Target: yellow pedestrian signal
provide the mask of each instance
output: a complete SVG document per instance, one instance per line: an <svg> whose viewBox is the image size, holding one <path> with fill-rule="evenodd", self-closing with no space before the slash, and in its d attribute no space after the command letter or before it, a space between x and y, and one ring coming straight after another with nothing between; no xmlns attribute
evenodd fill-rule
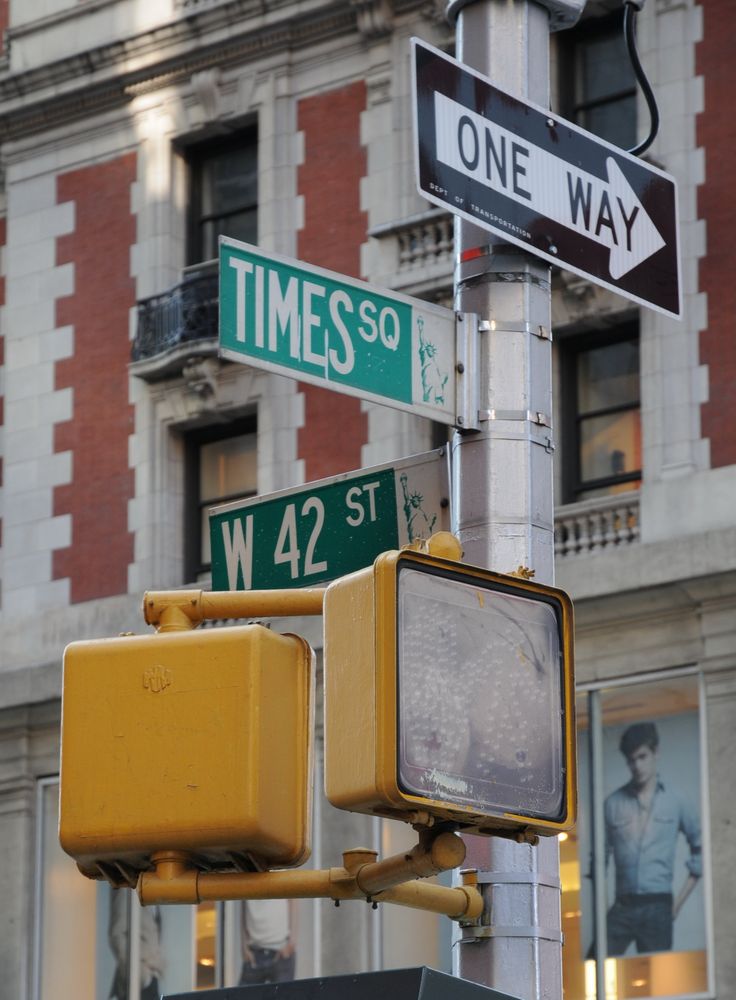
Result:
<svg viewBox="0 0 736 1000"><path fill-rule="evenodd" d="M382 554L371 567L330 584L325 597L325 777L327 797L336 807L423 824L443 819L476 833L555 834L574 825L576 804L572 604L563 591L444 559L407 550Z"/></svg>
<svg viewBox="0 0 736 1000"><path fill-rule="evenodd" d="M60 842L86 875L120 884L134 884L137 873L150 867L153 852L183 851L203 869L253 870L302 864L310 852L314 691L313 653L304 639L274 633L259 625L250 626L193 630L73 643L65 651L63 676Z"/></svg>

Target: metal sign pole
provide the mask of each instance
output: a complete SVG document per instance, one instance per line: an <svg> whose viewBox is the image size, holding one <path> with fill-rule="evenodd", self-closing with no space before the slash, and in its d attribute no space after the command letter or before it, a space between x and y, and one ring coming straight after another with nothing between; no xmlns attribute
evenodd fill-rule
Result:
<svg viewBox="0 0 736 1000"><path fill-rule="evenodd" d="M466 561L504 573L529 566L539 582L553 583L553 525L552 415L549 266L520 249L503 243L466 221L456 218L456 310L480 316L481 430L475 433L456 432L453 443L453 510ZM536 847L502 838L468 838L468 862L478 869L490 918L489 926L472 929L455 948L456 971L460 976L529 1000L558 1000L562 995L559 853L557 838L542 838ZM549 9L527 0L453 0L447 15L457 14L457 59L492 78L499 87L546 107L549 99Z"/></svg>

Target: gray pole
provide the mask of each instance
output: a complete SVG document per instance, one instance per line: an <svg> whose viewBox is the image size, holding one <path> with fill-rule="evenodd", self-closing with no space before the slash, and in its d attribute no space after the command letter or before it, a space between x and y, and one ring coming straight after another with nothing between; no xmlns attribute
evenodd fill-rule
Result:
<svg viewBox="0 0 736 1000"><path fill-rule="evenodd" d="M523 565L534 570L537 582L554 583L550 272L547 264L456 217L455 223L456 277L456 311L480 316L482 328L480 350L480 433L456 433L453 442L453 514L466 561L504 573ZM561 927L558 841L543 837L536 846L500 838L469 837L466 865L478 868L491 924L466 934L454 949L457 974L527 1000L560 1000L562 994ZM453 0L447 14L457 13L457 59L489 77L501 88L546 108L549 103L549 47L550 9L526 0Z"/></svg>

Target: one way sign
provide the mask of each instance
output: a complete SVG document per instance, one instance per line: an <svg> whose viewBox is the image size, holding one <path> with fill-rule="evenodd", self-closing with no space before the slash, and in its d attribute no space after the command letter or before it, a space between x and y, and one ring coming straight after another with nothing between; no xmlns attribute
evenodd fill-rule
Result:
<svg viewBox="0 0 736 1000"><path fill-rule="evenodd" d="M564 268L569 269L646 306L677 317L681 314L676 183L672 177L554 115L497 89L489 80L432 47L413 38L416 124L416 157L419 191L429 200Z"/></svg>

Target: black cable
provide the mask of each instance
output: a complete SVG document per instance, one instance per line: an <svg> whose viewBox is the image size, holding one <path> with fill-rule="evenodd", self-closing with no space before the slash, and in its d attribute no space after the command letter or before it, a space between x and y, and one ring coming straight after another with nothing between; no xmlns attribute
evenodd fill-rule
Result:
<svg viewBox="0 0 736 1000"><path fill-rule="evenodd" d="M646 140L627 151L633 155L640 155L648 149L655 139L659 129L660 118L655 96L640 61L636 45L636 15L643 5L644 0L624 0L624 34L629 57L637 79L646 100L650 115L650 131Z"/></svg>

